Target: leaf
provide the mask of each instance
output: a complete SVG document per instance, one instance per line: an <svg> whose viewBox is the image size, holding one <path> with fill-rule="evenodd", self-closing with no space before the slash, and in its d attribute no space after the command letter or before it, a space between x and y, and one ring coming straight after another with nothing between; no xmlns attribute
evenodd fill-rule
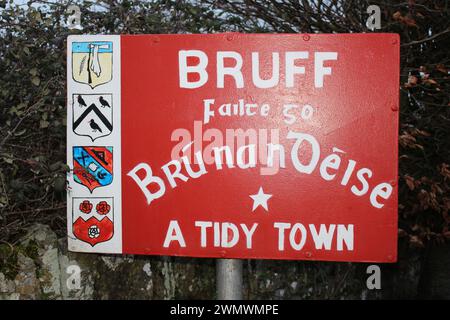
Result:
<svg viewBox="0 0 450 320"><path fill-rule="evenodd" d="M26 131L26 129L22 129L24 130L19 131L14 134L15 136L19 136L23 135Z"/></svg>
<svg viewBox="0 0 450 320"><path fill-rule="evenodd" d="M414 190L415 186L414 182L414 178L410 177L412 176L405 175L404 178L406 183L410 190Z"/></svg>
<svg viewBox="0 0 450 320"><path fill-rule="evenodd" d="M55 171L59 169L60 167L61 169L62 163L61 161L58 161L54 163L49 166L49 168L51 171Z"/></svg>
<svg viewBox="0 0 450 320"><path fill-rule="evenodd" d="M36 86L39 86L40 84L40 78L36 76L35 76L31 78L32 83Z"/></svg>
<svg viewBox="0 0 450 320"><path fill-rule="evenodd" d="M403 18L400 11L396 11L392 16L394 20L401 20Z"/></svg>
<svg viewBox="0 0 450 320"><path fill-rule="evenodd" d="M423 242L418 236L414 235L415 236L411 236L409 240L410 243L413 247L422 248L424 247L424 243Z"/></svg>
<svg viewBox="0 0 450 320"><path fill-rule="evenodd" d="M38 74L38 70L36 68L32 68L29 72L32 76L36 76Z"/></svg>
<svg viewBox="0 0 450 320"><path fill-rule="evenodd" d="M49 126L49 122L45 120L41 120L40 123L40 128L47 128Z"/></svg>
<svg viewBox="0 0 450 320"><path fill-rule="evenodd" d="M436 66L436 70L437 70L445 74L448 74L448 71L444 64L439 64Z"/></svg>
<svg viewBox="0 0 450 320"><path fill-rule="evenodd" d="M13 159L9 157L3 157L2 159L8 164L13 164Z"/></svg>

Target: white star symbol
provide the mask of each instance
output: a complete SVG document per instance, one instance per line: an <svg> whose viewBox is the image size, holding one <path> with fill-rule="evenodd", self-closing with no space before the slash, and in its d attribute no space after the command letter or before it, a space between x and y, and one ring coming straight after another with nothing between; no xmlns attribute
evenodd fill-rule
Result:
<svg viewBox="0 0 450 320"><path fill-rule="evenodd" d="M258 206L262 206L266 211L269 211L267 202L272 196L272 194L265 194L262 187L260 187L258 193L254 195L250 195L250 196L253 200L253 206L252 211L256 211L255 210Z"/></svg>

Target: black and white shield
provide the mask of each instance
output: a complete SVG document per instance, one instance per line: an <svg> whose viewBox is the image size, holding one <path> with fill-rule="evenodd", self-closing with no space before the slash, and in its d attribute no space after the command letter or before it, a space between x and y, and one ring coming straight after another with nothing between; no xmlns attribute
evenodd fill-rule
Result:
<svg viewBox="0 0 450 320"><path fill-rule="evenodd" d="M107 136L112 133L113 127L112 94L73 94L73 130L75 134L89 137L93 141L101 137Z"/></svg>

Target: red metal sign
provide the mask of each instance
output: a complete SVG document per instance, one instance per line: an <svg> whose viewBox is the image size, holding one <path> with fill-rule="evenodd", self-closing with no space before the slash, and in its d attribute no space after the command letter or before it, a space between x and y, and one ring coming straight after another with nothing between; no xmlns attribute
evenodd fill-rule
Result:
<svg viewBox="0 0 450 320"><path fill-rule="evenodd" d="M68 162L76 164L77 171L70 178L75 188L68 214L78 221L69 220L69 249L84 251L207 257L392 262L397 260L397 167L399 52L399 38L393 34L287 35L217 34L205 35L80 36L69 37L69 107L74 109L68 122L76 124L76 129L68 131ZM111 209L107 215L95 213L95 204L100 204ZM92 210L83 220L83 206ZM82 65L83 56L91 61Z"/></svg>

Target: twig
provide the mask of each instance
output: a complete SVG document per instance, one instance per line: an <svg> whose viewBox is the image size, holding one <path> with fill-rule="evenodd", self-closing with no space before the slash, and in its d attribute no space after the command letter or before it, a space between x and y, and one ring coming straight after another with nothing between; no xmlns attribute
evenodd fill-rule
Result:
<svg viewBox="0 0 450 320"><path fill-rule="evenodd" d="M9 214L17 214L32 213L36 213L55 210L66 208L66 205L61 205L59 206L58 206L50 208L40 208L27 210L19 211L13 211L6 213Z"/></svg>
<svg viewBox="0 0 450 320"><path fill-rule="evenodd" d="M412 41L408 43L402 44L401 47L412 46L412 45L423 44L421 43L427 42L433 40L438 37L450 32L450 28L447 28L447 29L428 38L422 39L423 40Z"/></svg>

